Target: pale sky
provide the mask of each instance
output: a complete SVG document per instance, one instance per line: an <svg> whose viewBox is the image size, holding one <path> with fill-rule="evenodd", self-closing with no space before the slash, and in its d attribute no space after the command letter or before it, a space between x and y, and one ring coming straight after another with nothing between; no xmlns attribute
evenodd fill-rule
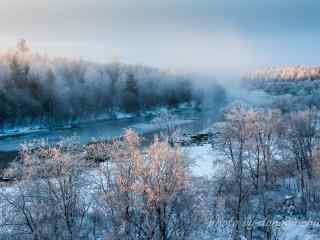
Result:
<svg viewBox="0 0 320 240"><path fill-rule="evenodd" d="M0 27L1 31L0 40L1 48L13 47L18 39L25 38L30 42L33 49L54 56L78 57L99 62L109 62L115 54L124 62L142 64L167 68L187 69L202 72L213 72L219 70L235 70L268 65L287 64L294 64L315 65L319 64L320 42L320 0L314 0L133 0L0 0Z"/></svg>

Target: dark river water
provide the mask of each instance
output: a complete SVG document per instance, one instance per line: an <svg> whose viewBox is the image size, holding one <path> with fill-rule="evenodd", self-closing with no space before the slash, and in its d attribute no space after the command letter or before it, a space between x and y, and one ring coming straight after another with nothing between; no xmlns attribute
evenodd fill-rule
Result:
<svg viewBox="0 0 320 240"><path fill-rule="evenodd" d="M114 120L93 122L85 124L80 125L75 128L69 129L63 129L47 131L46 130L28 134L20 135L9 137L4 138L0 140L0 151L13 151L18 149L19 145L32 140L41 138L46 139L50 142L55 142L59 141L62 137L70 137L74 135L78 136L81 143L84 144L90 142L94 138L112 138L121 135L125 129L135 125L140 124L147 120L141 119L126 119L124 120Z"/></svg>
<svg viewBox="0 0 320 240"><path fill-rule="evenodd" d="M130 119L99 121L80 125L72 129L64 129L38 132L22 135L13 136L0 139L0 169L5 168L16 156L20 145L26 142L36 139L45 139L52 143L59 141L61 138L66 137L77 136L81 144L86 144L95 139L111 139L122 135L126 128L132 128L141 134L149 134L156 133L160 131L156 125L151 123L151 119L145 118L134 118ZM205 112L191 112L181 113L181 118L183 119L179 124L181 129L186 132L192 132L199 131L208 127L213 123L219 114L214 111L209 111Z"/></svg>
<svg viewBox="0 0 320 240"><path fill-rule="evenodd" d="M86 124L79 125L77 128L69 129L64 129L48 131L42 131L28 134L13 136L8 137L0 139L0 169L6 168L11 161L14 160L17 155L17 152L21 144L30 141L37 139L45 139L52 143L56 142L60 140L65 137L70 137L74 135L78 137L80 143L85 144L89 142L94 138L100 139L101 138L113 138L121 135L125 129L135 125L140 124L147 121L144 119L127 119L123 120L116 120L93 122Z"/></svg>

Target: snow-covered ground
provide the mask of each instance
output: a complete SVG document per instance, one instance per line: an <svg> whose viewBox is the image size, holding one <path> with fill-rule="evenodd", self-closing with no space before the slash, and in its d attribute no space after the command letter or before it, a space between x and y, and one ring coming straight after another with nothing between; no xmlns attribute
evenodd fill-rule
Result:
<svg viewBox="0 0 320 240"><path fill-rule="evenodd" d="M311 222L296 221L292 220L293 221L286 221L281 225L283 226L281 231L280 238L282 240L316 240L320 239L320 237L313 234L310 228L311 227L313 223Z"/></svg>
<svg viewBox="0 0 320 240"><path fill-rule="evenodd" d="M185 155L192 160L194 164L191 169L194 176L201 177L210 178L215 176L220 175L224 173L222 167L214 160L221 159L221 155L215 150L214 150L210 144L208 144L201 146L194 146L182 148ZM312 231L312 227L315 223L315 227L319 227L320 225L319 223L305 221L301 221L297 220L288 219L280 223L282 227L281 229L279 240L316 240L320 239L319 235L317 235Z"/></svg>
<svg viewBox="0 0 320 240"><path fill-rule="evenodd" d="M190 159L193 163L191 170L193 175L197 177L201 177L210 178L218 175L223 173L221 166L214 161L220 158L221 160L221 155L215 150L214 150L210 144L206 144L201 146L182 147L183 154ZM282 227L279 233L279 239L284 240L315 240L320 239L312 230L311 227L313 223L303 222L305 221L293 220L288 219L280 223ZM83 178L87 179L88 183L96 184L99 180L99 172L97 169L93 169L85 173L87 175ZM15 191L15 187L1 188L2 193L6 192L11 194ZM8 209L8 205L4 201L0 202L0 213ZM87 189L86 192L94 191L94 188L89 185L85 187ZM3 221L4 214L0 214L0 222ZM88 193L88 198L90 195Z"/></svg>
<svg viewBox="0 0 320 240"><path fill-rule="evenodd" d="M184 154L193 162L192 168L192 172L194 176L201 177L205 177L209 178L214 176L217 171L219 170L219 166L215 164L214 165L214 161L219 155L212 147L210 144L207 144L202 146L198 146L184 147L183 150Z"/></svg>

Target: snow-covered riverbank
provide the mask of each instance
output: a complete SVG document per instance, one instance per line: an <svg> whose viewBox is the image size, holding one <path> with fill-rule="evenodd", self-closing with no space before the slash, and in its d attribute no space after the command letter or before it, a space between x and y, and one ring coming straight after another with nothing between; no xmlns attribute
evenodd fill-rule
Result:
<svg viewBox="0 0 320 240"><path fill-rule="evenodd" d="M77 128L87 124L91 124L96 122L117 120L132 119L138 116L135 114L124 113L120 112L116 112L111 115L109 114L104 114L90 118L84 119L80 119L72 121L62 124L56 124L49 127L47 123L36 123L30 124L26 123L24 126L23 124L16 126L11 125L13 124L5 125L0 133L0 140L8 137L12 137L37 133L54 131L55 130L67 130Z"/></svg>

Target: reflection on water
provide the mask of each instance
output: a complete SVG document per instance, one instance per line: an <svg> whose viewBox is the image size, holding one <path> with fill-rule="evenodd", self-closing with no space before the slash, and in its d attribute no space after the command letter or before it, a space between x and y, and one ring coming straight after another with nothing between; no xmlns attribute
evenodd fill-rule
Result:
<svg viewBox="0 0 320 240"><path fill-rule="evenodd" d="M134 119L113 120L94 122L80 125L76 128L70 129L65 129L49 131L45 131L24 135L8 137L0 140L0 172L4 168L16 157L19 146L25 142L31 141L37 139L45 139L52 143L59 141L64 137L70 137L76 135L80 141L81 144L85 144L95 139L111 139L122 135L126 128L134 128L140 134L154 133L159 132L155 125L150 124L151 119L143 118L132 118ZM220 114L215 111L208 112L195 112L179 114L183 120L193 120L191 121L182 121L180 127L184 132L195 132L200 131L211 126Z"/></svg>
<svg viewBox="0 0 320 240"><path fill-rule="evenodd" d="M20 144L35 139L43 138L48 140L50 142L54 142L58 141L63 137L69 137L76 134L79 138L81 143L84 144L90 141L94 138L100 139L101 138L112 138L118 136L122 134L124 130L132 125L140 123L146 121L143 119L127 119L125 120L117 120L96 122L85 124L80 125L76 128L68 129L64 129L49 131L45 131L33 133L25 135L15 136L10 137L0 140L0 151L8 151L17 150Z"/></svg>

